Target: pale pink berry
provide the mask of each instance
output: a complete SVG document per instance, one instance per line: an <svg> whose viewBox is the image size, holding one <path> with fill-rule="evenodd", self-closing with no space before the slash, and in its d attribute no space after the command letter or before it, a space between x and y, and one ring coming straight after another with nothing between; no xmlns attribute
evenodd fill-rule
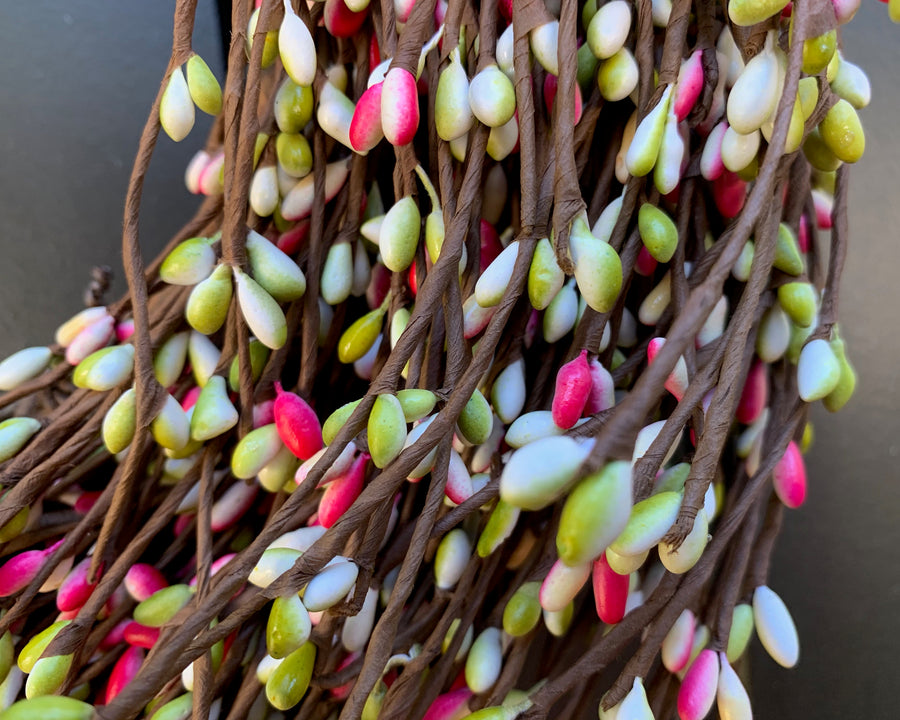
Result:
<svg viewBox="0 0 900 720"><path fill-rule="evenodd" d="M57 328L55 335L55 341L60 345L67 348L81 332L89 326L108 316L107 308L103 307L92 307L81 311L69 319Z"/></svg>
<svg viewBox="0 0 900 720"><path fill-rule="evenodd" d="M210 156L206 151L201 149L196 153L188 164L185 173L185 184L188 190L193 194L200 194L200 175L210 161Z"/></svg>
<svg viewBox="0 0 900 720"><path fill-rule="evenodd" d="M208 196L212 196L222 194L223 188L224 152L216 152L200 173L198 181L198 186L200 193Z"/></svg>
<svg viewBox="0 0 900 720"><path fill-rule="evenodd" d="M485 308L478 304L474 294L463 303L463 320L464 338L469 339L474 338L486 328L499 306Z"/></svg>
<svg viewBox="0 0 900 720"><path fill-rule="evenodd" d="M311 214L315 199L315 173L310 173L299 181L287 195L282 199L281 213L285 220L294 221L306 218ZM337 194L343 186L349 175L349 162L345 159L340 159L327 165L325 173L325 202L331 201ZM348 127L350 118L347 119Z"/></svg>
<svg viewBox="0 0 900 720"><path fill-rule="evenodd" d="M609 409L615 405L614 382L610 372L603 367L598 358L593 358L589 363L589 368L591 380L591 388L583 412L584 416L590 416Z"/></svg>
<svg viewBox="0 0 900 720"><path fill-rule="evenodd" d="M832 228L833 197L820 190L813 190L812 194L816 216L817 227L821 230L827 230Z"/></svg>
<svg viewBox="0 0 900 720"><path fill-rule="evenodd" d="M454 503L458 504L469 498L474 492L472 479L468 470L464 462L457 451L451 449L448 471L447 481L445 487L445 494Z"/></svg>
<svg viewBox="0 0 900 720"><path fill-rule="evenodd" d="M351 442L346 445L339 455L325 471L319 481L317 487L323 487L329 482L345 474L351 467L357 455L357 450L355 444ZM321 459L328 448L322 448L310 458L302 463L295 473L294 480L297 485L302 484L308 475Z"/></svg>
<svg viewBox="0 0 900 720"><path fill-rule="evenodd" d="M415 1L416 0L394 0L393 4L397 23L406 23L412 11Z"/></svg>
<svg viewBox="0 0 900 720"><path fill-rule="evenodd" d="M686 364L682 355L678 360L674 368L664 383L665 387L679 402L688 388L688 377ZM648 360L651 364L654 359L665 343L665 338L657 337L650 341L647 352L648 356Z"/></svg>
<svg viewBox="0 0 900 720"><path fill-rule="evenodd" d="M84 328L66 348L66 361L71 365L77 365L92 353L106 346L109 341L114 337L115 321L111 315L106 315L100 319Z"/></svg>
<svg viewBox="0 0 900 720"><path fill-rule="evenodd" d="M579 564L574 567L570 567L558 559L553 565L541 584L539 599L541 607L549 612L561 611L572 601L587 581L591 574L591 563L589 562Z"/></svg>
<svg viewBox="0 0 900 720"><path fill-rule="evenodd" d="M836 18L839 24L845 24L854 17L861 4L861 0L832 0Z"/></svg>
<svg viewBox="0 0 900 720"><path fill-rule="evenodd" d="M269 400L256 404L253 408L253 425L254 429L275 423L275 417L274 410L275 400Z"/></svg>
<svg viewBox="0 0 900 720"><path fill-rule="evenodd" d="M212 506L211 513L211 531L219 532L233 526L253 506L259 487L258 483L246 483L242 481L235 481Z"/></svg>
<svg viewBox="0 0 900 720"><path fill-rule="evenodd" d="M214 560L211 564L209 573L211 577L215 575L220 571L235 557L235 553L227 553ZM190 587L194 587L197 585L198 579L196 575L190 579L189 584ZM236 595L239 594L243 586L242 585L240 590L236 591Z"/></svg>
<svg viewBox="0 0 900 720"><path fill-rule="evenodd" d="M722 158L721 148L726 133L729 127L727 121L722 121L713 128L708 135L701 155L700 166L701 175L707 180L712 181L716 180L721 177L725 170L724 162Z"/></svg>
<svg viewBox="0 0 900 720"><path fill-rule="evenodd" d="M693 612L689 609L685 609L670 629L661 645L661 657L663 665L672 673L677 673L686 667L690 659L696 622Z"/></svg>
<svg viewBox="0 0 900 720"><path fill-rule="evenodd" d="M228 564L237 553L227 553L213 561L210 567L210 576L213 576Z"/></svg>

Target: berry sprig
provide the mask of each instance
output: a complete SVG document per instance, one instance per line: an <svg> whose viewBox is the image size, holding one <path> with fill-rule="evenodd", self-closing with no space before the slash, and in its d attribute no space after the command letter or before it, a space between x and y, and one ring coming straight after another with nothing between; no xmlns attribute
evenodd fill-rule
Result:
<svg viewBox="0 0 900 720"><path fill-rule="evenodd" d="M405 2L236 2L227 76L221 85L191 46L195 0L177 1L172 59L144 133L127 197L123 247L130 294L113 305L82 310L59 327L54 344L24 349L0 363L0 485L0 599L0 720L23 718L260 717L290 711L300 718L501 718L578 717L703 719L716 703L721 717L751 718L750 698L735 671L754 631L775 662L791 668L799 659L799 638L789 611L768 584L768 563L785 510L801 506L810 490L803 457L811 442L810 402L836 412L851 398L857 380L837 324L840 276L847 250L848 168L866 149L859 114L872 95L865 73L839 51L841 29L860 2L585 2ZM142 181L161 128L175 142L190 138L195 106L218 117L209 141L186 166L186 188L207 197L196 216L145 269L137 236ZM826 272L817 234L832 232ZM609 668L612 685L595 682Z"/></svg>

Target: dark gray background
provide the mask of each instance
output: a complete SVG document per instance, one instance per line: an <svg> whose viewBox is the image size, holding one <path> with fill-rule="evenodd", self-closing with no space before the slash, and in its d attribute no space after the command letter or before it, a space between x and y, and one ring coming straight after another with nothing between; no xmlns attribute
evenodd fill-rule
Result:
<svg viewBox="0 0 900 720"><path fill-rule="evenodd" d="M900 440L898 369L897 277L900 272L900 207L896 190L900 166L897 126L900 110L900 27L889 23L885 5L867 0L843 37L847 56L868 70L874 90L873 104L861 114L867 131L868 153L853 171L851 205L852 246L843 286L841 317L851 356L862 378L853 402L835 417L816 407L816 444L809 459L810 489L807 505L788 514L776 556L771 584L790 606L799 627L802 647L800 665L792 671L780 669L757 648L752 673L757 718L896 718L896 668L900 622L900 486L897 469ZM78 307L92 266L104 263L118 265L122 208L127 180L140 131L168 58L171 36L171 1L32 0L0 13L0 148L0 357L24 346L48 342L55 327ZM198 202L183 189L183 168L195 150L202 146L210 120L198 112L198 126L182 144L161 138L145 188L141 240L149 259L190 215ZM212 0L200 0L194 46L221 78L217 20ZM117 272L116 295L125 287Z"/></svg>

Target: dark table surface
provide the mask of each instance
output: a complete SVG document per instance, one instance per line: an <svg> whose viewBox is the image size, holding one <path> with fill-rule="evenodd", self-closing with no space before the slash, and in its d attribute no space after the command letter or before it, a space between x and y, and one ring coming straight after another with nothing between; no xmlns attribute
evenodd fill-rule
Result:
<svg viewBox="0 0 900 720"><path fill-rule="evenodd" d="M861 380L853 402L835 417L815 408L816 444L809 458L810 490L807 505L788 514L775 558L770 586L782 595L795 617L801 637L801 662L792 672L774 665L756 645L752 670L754 705L758 719L898 718L895 696L900 629L900 408L898 308L900 304L900 205L896 193L900 171L900 72L900 27L889 24L885 5L868 0L843 37L846 55L869 72L874 101L862 114L869 150L852 173L851 210L852 243L841 295L841 324ZM0 12L0 207L0 358L24 346L49 342L54 328L78 307L93 265L115 265L114 297L125 288L119 268L121 217L127 179L140 131L167 61L171 39L171 2L122 2L33 0L17 4L15 17ZM198 126L183 144L162 141L154 157L144 196L140 240L149 259L189 217L197 201L183 189L183 166L201 145L210 122L198 112ZM218 28L213 0L200 0L194 48L221 74Z"/></svg>

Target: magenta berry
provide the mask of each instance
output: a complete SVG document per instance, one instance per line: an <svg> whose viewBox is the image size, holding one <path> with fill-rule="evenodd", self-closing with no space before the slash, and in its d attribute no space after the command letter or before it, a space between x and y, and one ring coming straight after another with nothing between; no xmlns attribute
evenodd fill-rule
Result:
<svg viewBox="0 0 900 720"><path fill-rule="evenodd" d="M145 654L144 649L138 646L129 646L119 658L113 667L105 690L104 702L108 704L123 690L125 686L133 680L142 665Z"/></svg>
<svg viewBox="0 0 900 720"><path fill-rule="evenodd" d="M807 484L805 464L799 448L795 442L791 441L781 459L776 466L773 472L773 482L775 491L781 501L788 507L794 509L800 507L806 500Z"/></svg>
<svg viewBox="0 0 900 720"><path fill-rule="evenodd" d="M106 651L125 641L125 628L134 622L129 618L125 618L114 626L100 642L100 649Z"/></svg>
<svg viewBox="0 0 900 720"><path fill-rule="evenodd" d="M767 367L761 360L756 360L751 367L745 383L735 417L742 424L752 424L761 414L768 403L768 376Z"/></svg>
<svg viewBox="0 0 900 720"><path fill-rule="evenodd" d="M581 416L592 390L593 385L591 373L587 360L587 350L582 350L577 358L562 366L558 372L552 406L553 421L561 428L567 429L572 427Z"/></svg>
<svg viewBox="0 0 900 720"><path fill-rule="evenodd" d="M635 264L635 272L646 277L652 277L656 269L658 262L650 253L646 246L642 245L638 254L638 257Z"/></svg>
<svg viewBox="0 0 900 720"><path fill-rule="evenodd" d="M629 584L629 576L616 573L610 566L604 553L592 564L592 584L596 611L598 616L604 623L613 624L620 622L625 615Z"/></svg>
<svg viewBox="0 0 900 720"><path fill-rule="evenodd" d="M703 720L711 709L716 697L719 671L719 663L717 654L712 650L706 649L701 652L690 666L679 690L677 703L679 719L684 720Z"/></svg>
<svg viewBox="0 0 900 720"><path fill-rule="evenodd" d="M63 541L59 542L43 550L30 550L19 553L8 560L0 567L0 597L8 597L15 594L26 587L35 578L42 567L45 560Z"/></svg>
<svg viewBox="0 0 900 720"><path fill-rule="evenodd" d="M439 696L431 703L422 720L456 720L456 718L464 717L468 714L467 705L468 701L473 695L471 691L468 687L462 687Z"/></svg>

